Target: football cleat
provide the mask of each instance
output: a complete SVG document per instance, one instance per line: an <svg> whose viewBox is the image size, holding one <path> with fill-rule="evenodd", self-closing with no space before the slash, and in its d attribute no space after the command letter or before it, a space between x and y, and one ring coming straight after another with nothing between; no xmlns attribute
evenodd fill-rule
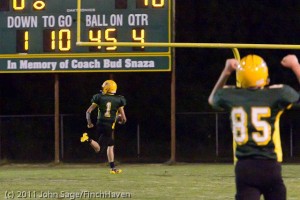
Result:
<svg viewBox="0 0 300 200"><path fill-rule="evenodd" d="M83 133L82 137L80 139L81 142L88 142L89 138L87 133Z"/></svg>
<svg viewBox="0 0 300 200"><path fill-rule="evenodd" d="M119 174L123 172L121 171L123 170L119 169L113 168L115 169L111 169L110 174Z"/></svg>

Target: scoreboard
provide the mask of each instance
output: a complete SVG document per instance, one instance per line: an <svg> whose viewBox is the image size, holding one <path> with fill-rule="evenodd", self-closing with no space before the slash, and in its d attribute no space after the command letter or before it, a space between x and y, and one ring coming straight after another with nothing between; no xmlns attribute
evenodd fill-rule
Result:
<svg viewBox="0 0 300 200"><path fill-rule="evenodd" d="M110 72L171 71L172 53L170 47L152 47L142 46L143 43L154 42L172 42L172 0L51 0L0 0L0 73L48 73L71 72ZM80 23L80 41L87 42L108 42L112 43L123 42L141 43L141 46L80 46L76 46L78 32L76 23ZM77 12L80 7L80 19Z"/></svg>

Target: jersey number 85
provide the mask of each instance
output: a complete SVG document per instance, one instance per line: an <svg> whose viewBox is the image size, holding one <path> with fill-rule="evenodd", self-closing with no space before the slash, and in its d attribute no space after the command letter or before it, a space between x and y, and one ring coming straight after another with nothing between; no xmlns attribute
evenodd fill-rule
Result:
<svg viewBox="0 0 300 200"><path fill-rule="evenodd" d="M231 114L232 126L232 130L234 139L238 145L242 145L247 143L249 139L249 134L253 141L259 146L267 145L270 142L271 138L271 127L267 120L263 120L271 116L271 112L269 107L252 107L251 110L250 116L248 116L247 112L241 107L237 107L232 109ZM255 131L248 133L248 127L250 127L252 126ZM248 122L248 117L250 117L250 121ZM247 126L249 125L248 123L251 123L251 126Z"/></svg>

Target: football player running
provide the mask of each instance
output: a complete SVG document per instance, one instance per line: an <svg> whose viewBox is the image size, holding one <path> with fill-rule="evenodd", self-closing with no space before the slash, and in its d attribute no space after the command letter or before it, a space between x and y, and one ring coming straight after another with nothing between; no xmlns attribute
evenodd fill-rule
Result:
<svg viewBox="0 0 300 200"><path fill-rule="evenodd" d="M92 103L89 107L86 112L87 128L93 128L94 126L91 119L91 115L92 111L98 108L98 112L96 128L96 132L99 137L98 142L90 138L87 133L84 133L81 138L81 142L88 142L93 149L94 149L96 153L100 152L100 149L107 147L107 156L109 164L111 169L110 174L119 174L123 170L115 168L114 157L114 140L113 135L116 121L121 124L125 124L127 120L125 114L124 107L126 104L126 100L123 96L115 95L117 88L117 84L112 80L106 80L102 85L102 89L101 93L96 94L92 97L91 102Z"/></svg>
<svg viewBox="0 0 300 200"><path fill-rule="evenodd" d="M220 108L224 110L229 111L234 142L233 143L236 164L235 166L236 200L259 200L262 194L265 200L286 200L286 188L282 178L281 167L282 157L282 153L279 129L279 119L284 110L289 109L293 104L299 100L299 93L289 86L284 84L268 86L269 82L268 68L266 63L259 55L248 55L239 61L235 59L228 59L221 74L208 99L209 104L216 108ZM281 62L283 66L292 70L300 83L300 66L296 55L286 55ZM225 86L228 78L236 70L236 86L230 87Z"/></svg>

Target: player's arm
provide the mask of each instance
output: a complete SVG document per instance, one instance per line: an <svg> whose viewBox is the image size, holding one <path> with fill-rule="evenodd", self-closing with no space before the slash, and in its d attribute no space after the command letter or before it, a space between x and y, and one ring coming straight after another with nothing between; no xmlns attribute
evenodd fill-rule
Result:
<svg viewBox="0 0 300 200"><path fill-rule="evenodd" d="M124 107L123 106L119 108L118 111L119 114L121 118L120 124L125 124L127 120L125 113Z"/></svg>
<svg viewBox="0 0 300 200"><path fill-rule="evenodd" d="M297 78L299 83L300 83L300 65L296 56L294 55L288 55L286 56L282 59L281 63L284 67L289 68L293 71Z"/></svg>
<svg viewBox="0 0 300 200"><path fill-rule="evenodd" d="M208 103L211 105L213 105L213 98L217 90L224 87L229 77L232 73L232 72L236 70L236 69L239 64L237 60L235 59L227 59L225 65L225 66L220 76L211 93L208 99Z"/></svg>
<svg viewBox="0 0 300 200"><path fill-rule="evenodd" d="M88 128L92 128L94 126L91 120L91 114L94 109L97 108L97 104L93 103L92 103L89 108L88 108L86 112L87 126Z"/></svg>

